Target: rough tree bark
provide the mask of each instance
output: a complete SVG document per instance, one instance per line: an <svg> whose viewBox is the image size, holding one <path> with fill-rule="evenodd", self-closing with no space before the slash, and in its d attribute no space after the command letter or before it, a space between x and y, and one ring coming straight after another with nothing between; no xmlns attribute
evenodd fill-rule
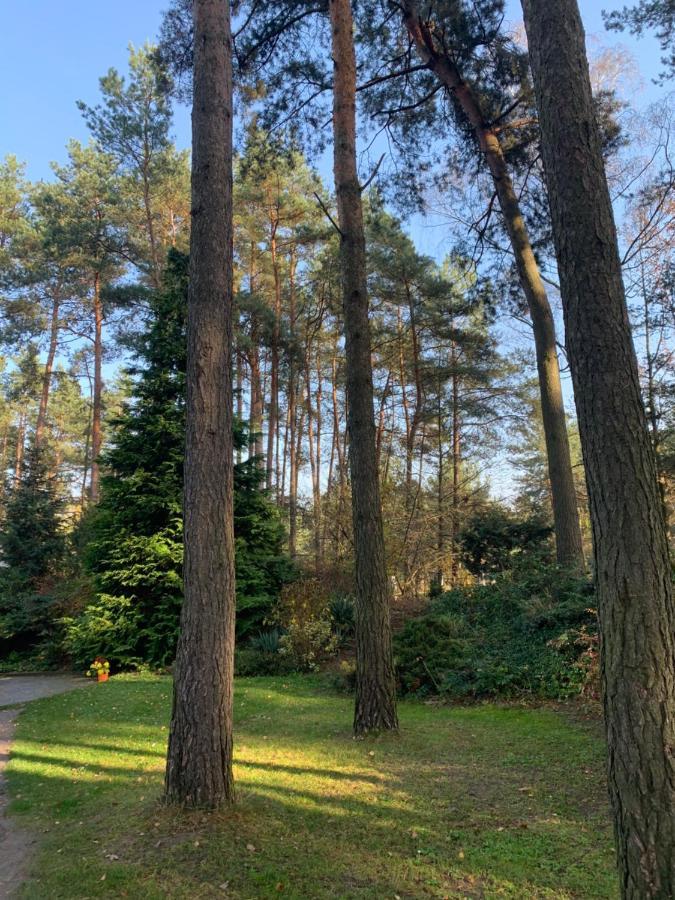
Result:
<svg viewBox="0 0 675 900"><path fill-rule="evenodd" d="M23 463L25 448L26 414L22 409L19 414L19 421L17 427L14 468L14 481L15 485L19 484L21 480L23 471Z"/></svg>
<svg viewBox="0 0 675 900"><path fill-rule="evenodd" d="M406 0L403 4L405 25L421 59L453 95L475 134L489 167L514 255L521 285L528 305L534 336L552 503L558 563L566 567L582 570L584 566L583 549L562 393L553 315L533 251L525 222L496 129L486 122L472 88L463 78L450 56L434 38L433 28L421 18L417 2Z"/></svg>
<svg viewBox="0 0 675 900"><path fill-rule="evenodd" d="M52 310L50 320L50 336L47 357L43 373L40 401L35 430L35 446L41 446L47 419L47 414L53 368L58 344L59 326L60 298L57 292L52 299Z"/></svg>
<svg viewBox="0 0 675 900"><path fill-rule="evenodd" d="M194 0L194 77L192 123L192 220L188 308L187 417L184 502L185 555L184 566L184 600L174 677L174 692L165 785L165 800L188 807L216 808L235 799L232 770L232 711L235 599L231 353L232 349L232 91L230 13L229 0Z"/></svg>
<svg viewBox="0 0 675 900"><path fill-rule="evenodd" d="M608 750L609 791L613 807L622 897L671 899L675 894L675 611L672 594L670 562L654 454L640 392L637 365L627 311L612 208L603 165L599 132L594 115L582 24L576 0L522 0L542 134L542 148L559 267L569 355L585 464L594 541L595 571L602 642L602 675Z"/></svg>
<svg viewBox="0 0 675 900"><path fill-rule="evenodd" d="M100 487L100 469L98 460L102 449L102 397L103 385L102 370L103 348L102 332L103 320L103 310L100 290L101 286L100 273L96 272L94 276L93 295L94 317L94 368L91 443L91 472L89 494L90 501L94 504L98 502Z"/></svg>
<svg viewBox="0 0 675 900"><path fill-rule="evenodd" d="M350 0L329 0L334 72L333 104L334 168L340 235L341 273L345 327L346 374L352 503L356 576L356 692L354 730L357 735L376 729L394 729L398 728L390 623L389 585L385 564L383 528L376 454L370 331L366 279L366 261L362 203L356 160L356 68Z"/></svg>
<svg viewBox="0 0 675 900"><path fill-rule="evenodd" d="M271 345L270 396L268 419L267 452L266 465L266 490L271 491L276 466L274 449L278 430L279 406L279 352L281 317L281 280L277 250L277 244L276 237L279 224L278 207L274 207L270 199L270 210L276 209L277 213L270 212L270 244L272 265L274 281L274 321ZM276 488L278 496L278 478ZM278 453L276 463L278 466Z"/></svg>

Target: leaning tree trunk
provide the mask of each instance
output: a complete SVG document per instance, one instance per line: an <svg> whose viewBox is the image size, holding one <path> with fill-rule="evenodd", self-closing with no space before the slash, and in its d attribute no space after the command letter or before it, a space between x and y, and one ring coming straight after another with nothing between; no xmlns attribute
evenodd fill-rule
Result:
<svg viewBox="0 0 675 900"><path fill-rule="evenodd" d="M602 674L608 747L609 787L614 816L622 897L626 898L671 898L675 896L675 620L669 555L654 454L640 392L637 363L629 323L611 203L603 165L599 131L594 114L582 23L575 0L524 0L523 4L542 135L542 148L560 276L568 345L586 473L594 540L595 570L602 641Z"/></svg>
<svg viewBox="0 0 675 900"><path fill-rule="evenodd" d="M450 56L436 40L432 28L421 19L416 1L406 0L403 4L405 25L421 59L453 95L473 131L490 170L514 256L521 286L527 302L533 328L553 513L557 558L562 566L580 570L584 568L583 549L561 384L553 315L532 248L527 228L507 165L496 129L485 120L475 95Z"/></svg>
<svg viewBox="0 0 675 900"><path fill-rule="evenodd" d="M334 171L340 234L341 273L345 327L346 377L356 580L356 694L354 728L356 735L376 729L394 729L398 727L390 623L390 590L385 564L383 527L376 456L370 331L366 279L366 262L362 204L356 160L356 68L350 0L329 0L334 70L333 107L334 151Z"/></svg>
<svg viewBox="0 0 675 900"><path fill-rule="evenodd" d="M185 806L215 808L234 799L232 768L232 709L235 600L231 354L232 340L232 97L230 9L228 0L194 0L194 76L192 126L192 219L188 307L187 416L184 503L185 552L184 567L184 600L175 668L173 706L165 784L165 800Z"/></svg>

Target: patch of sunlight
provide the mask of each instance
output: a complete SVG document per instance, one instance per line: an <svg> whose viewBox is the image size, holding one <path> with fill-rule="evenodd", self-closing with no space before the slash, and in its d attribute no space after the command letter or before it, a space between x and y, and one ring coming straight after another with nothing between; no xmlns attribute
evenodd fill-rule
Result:
<svg viewBox="0 0 675 900"><path fill-rule="evenodd" d="M15 764L19 761L26 766L55 765L62 763L71 767L95 764L98 768L127 769L134 772L141 768L146 768L145 759L129 754L116 754L112 760L106 760L105 764L100 764L101 753L93 749L83 750L76 746L62 745L52 748L41 745L18 742L13 748L10 763L10 768L15 768Z"/></svg>
<svg viewBox="0 0 675 900"><path fill-rule="evenodd" d="M24 759L14 756L10 763L11 771L18 774L50 779L56 779L80 783L84 782L95 783L120 783L130 781L129 775L123 774L111 774L109 770L103 770L95 771L86 766L71 766L54 762L37 762L33 759Z"/></svg>

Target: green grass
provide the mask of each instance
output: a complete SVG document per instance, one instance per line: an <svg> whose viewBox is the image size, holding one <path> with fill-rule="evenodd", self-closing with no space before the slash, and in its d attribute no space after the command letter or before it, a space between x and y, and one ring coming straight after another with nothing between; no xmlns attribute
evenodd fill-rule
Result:
<svg viewBox="0 0 675 900"><path fill-rule="evenodd" d="M173 813L160 805L171 683L166 677L117 677L106 684L32 703L21 717L9 772L14 814L42 838L24 898L269 898L465 898L609 898L618 895L603 776L603 748L598 732L553 709L507 708L492 705L453 709L408 702L401 704L401 733L356 742L350 738L351 699L334 693L322 678L239 679L236 688L236 770L239 801L233 810L216 815Z"/></svg>

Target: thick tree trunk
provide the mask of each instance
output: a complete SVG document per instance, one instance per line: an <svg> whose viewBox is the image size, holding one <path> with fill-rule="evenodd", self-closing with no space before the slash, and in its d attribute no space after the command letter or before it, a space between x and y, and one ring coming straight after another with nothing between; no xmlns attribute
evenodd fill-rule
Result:
<svg viewBox="0 0 675 900"><path fill-rule="evenodd" d="M187 416L184 504L185 551L184 572L184 600L174 678L174 692L165 785L166 801L186 806L214 808L234 800L232 768L232 712L235 600L231 354L232 340L232 95L230 9L228 0L194 0L194 76L192 126L192 220L188 306Z"/></svg>
<svg viewBox="0 0 675 900"><path fill-rule="evenodd" d="M496 130L486 122L471 87L462 77L452 59L434 40L432 28L420 18L417 2L406 0L403 4L405 25L422 60L454 96L473 130L490 169L515 259L521 285L528 304L534 336L553 511L558 562L563 566L580 570L584 568L583 550L561 385L553 315L533 252L527 229Z"/></svg>
<svg viewBox="0 0 675 900"><path fill-rule="evenodd" d="M38 447L42 444L42 440L47 418L47 414L53 368L58 343L60 299L57 293L52 300L52 310L50 324L50 336L47 357L44 368L40 401L35 430L35 442Z"/></svg>
<svg viewBox="0 0 675 900"><path fill-rule="evenodd" d="M654 454L641 397L637 365L626 305L612 209L602 159L600 135L594 114L582 23L575 0L524 0L523 4L542 135L542 147L560 277L568 345L586 473L594 540L595 570L602 641L602 673L609 762L609 788L614 814L622 897L627 898L671 898L675 896L675 616L671 584L671 571Z"/></svg>
<svg viewBox="0 0 675 900"><path fill-rule="evenodd" d="M356 581L356 694L354 728L357 735L376 729L394 729L398 727L390 623L390 590L385 564L383 528L378 474L376 461L370 329L368 315L365 244L361 195L356 162L356 68L350 0L329 0L334 72L333 107L334 146L334 170L340 232L341 271L345 327L346 375Z"/></svg>
<svg viewBox="0 0 675 900"><path fill-rule="evenodd" d="M99 458L102 447L102 398L103 386L102 369L103 347L102 337L103 311L100 290L100 273L96 272L94 278L94 371L92 417L91 440L91 472L89 496L92 503L98 502L100 487L100 475Z"/></svg>

